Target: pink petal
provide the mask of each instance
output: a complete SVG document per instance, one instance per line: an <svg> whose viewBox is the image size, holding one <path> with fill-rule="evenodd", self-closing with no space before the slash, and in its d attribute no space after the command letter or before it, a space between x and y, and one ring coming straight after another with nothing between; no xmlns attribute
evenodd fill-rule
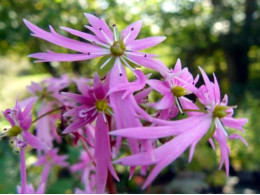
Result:
<svg viewBox="0 0 260 195"><path fill-rule="evenodd" d="M178 58L176 63L174 67L174 72L178 72L182 70L181 60Z"/></svg>
<svg viewBox="0 0 260 195"><path fill-rule="evenodd" d="M135 95L135 99L138 104L145 103L142 101L145 101L145 97L146 99L152 90L152 88L150 87L148 88L147 88L143 90Z"/></svg>
<svg viewBox="0 0 260 195"><path fill-rule="evenodd" d="M164 96L159 102L155 103L153 107L157 110L162 110L171 108L174 103L174 99L172 95L170 94L168 94Z"/></svg>
<svg viewBox="0 0 260 195"><path fill-rule="evenodd" d="M244 132L243 126L248 122L248 119L244 118L234 119L236 118L230 117L225 117L221 119L221 123L222 121L224 125L229 127L232 128L240 130L242 132Z"/></svg>
<svg viewBox="0 0 260 195"><path fill-rule="evenodd" d="M137 51L149 48L154 46L158 44L166 39L166 37L162 37L158 36L156 37L150 37L142 39L136 40L131 41L127 46L128 49L131 50Z"/></svg>
<svg viewBox="0 0 260 195"><path fill-rule="evenodd" d="M89 121L87 120L81 119L83 120L79 120L75 121L67 127L66 127L62 133L62 134L66 134L76 131L80 128L86 125Z"/></svg>
<svg viewBox="0 0 260 195"><path fill-rule="evenodd" d="M48 52L36 53L29 55L28 56L28 57L40 59L34 62L43 62L58 61L62 62L63 61L79 61L91 59L101 56L104 56L104 54L98 54L100 55L92 54L75 54L57 53L53 52L49 51Z"/></svg>
<svg viewBox="0 0 260 195"><path fill-rule="evenodd" d="M84 53L98 52L102 52L106 51L106 49L86 43L68 38L58 34L54 31L52 27L50 27L51 33L41 29L28 21L24 19L24 22L26 25L33 33L32 35L57 45L76 51Z"/></svg>
<svg viewBox="0 0 260 195"><path fill-rule="evenodd" d="M238 139L242 141L247 147L248 145L248 144L245 139L241 136L237 134L233 134L228 137L230 139L228 140Z"/></svg>
<svg viewBox="0 0 260 195"><path fill-rule="evenodd" d="M104 193L106 185L108 172L108 168L112 170L111 174L118 180L120 180L119 179L115 172L111 162L111 152L110 147L111 149L108 133L108 127L107 123L104 122L102 114L99 114L97 120L95 136L96 138L95 149L96 169L96 177L97 193Z"/></svg>
<svg viewBox="0 0 260 195"><path fill-rule="evenodd" d="M147 84L155 90L162 94L163 95L171 93L169 85L168 87L164 81L162 81L153 79L149 79L148 81L147 79Z"/></svg>
<svg viewBox="0 0 260 195"><path fill-rule="evenodd" d="M91 25L95 30L100 31L100 27L112 42L113 40L113 35L109 27L103 19L100 19L93 15L92 14L84 13L84 14ZM108 43L106 39L105 37L104 39L104 34L103 36L101 32L100 35L98 37L102 39L103 42Z"/></svg>
<svg viewBox="0 0 260 195"><path fill-rule="evenodd" d="M151 58L142 56L131 55L131 53L130 51L127 55L128 58L135 63L141 66L155 70L162 74L162 76L166 76L168 71L168 69L164 63L159 60L155 60Z"/></svg>
<svg viewBox="0 0 260 195"><path fill-rule="evenodd" d="M98 74L96 72L94 75L93 88L95 95L97 99L101 99L105 98L106 95L104 90L102 82Z"/></svg>
<svg viewBox="0 0 260 195"><path fill-rule="evenodd" d="M214 73L213 72L214 81L214 85L215 85L214 89L215 99L216 102L220 103L221 94L220 93L220 88L216 77Z"/></svg>
<svg viewBox="0 0 260 195"><path fill-rule="evenodd" d="M117 85L111 88L108 93L109 94L119 91L123 91L124 93L122 97L123 99L127 97L128 95L132 94L136 91L140 90L144 88L146 83L146 78L144 74L139 70L135 70L136 76L137 76L137 80L133 82L125 83L120 83Z"/></svg>
<svg viewBox="0 0 260 195"><path fill-rule="evenodd" d="M131 138L144 139L155 139L170 136L174 136L178 135L195 127L205 120L209 120L209 116L195 116L189 118L180 120L172 121L166 121L164 122L168 124L167 126L147 127L139 127L129 128L113 131L112 131L108 134L115 136L127 137Z"/></svg>
<svg viewBox="0 0 260 195"><path fill-rule="evenodd" d="M62 92L61 94L66 97L70 99L74 100L74 101L84 105L90 106L94 106L94 99L86 97L86 96L81 95L68 92Z"/></svg>
<svg viewBox="0 0 260 195"><path fill-rule="evenodd" d="M42 142L36 137L33 135L28 131L23 131L23 135L26 142L34 148L41 150L48 150L50 149L47 145Z"/></svg>
<svg viewBox="0 0 260 195"><path fill-rule="evenodd" d="M125 44L127 44L134 40L138 35L142 26L142 21L138 20L140 21L137 21L128 26L127 28L122 31L121 35L121 39L125 40L123 39L126 38L128 35L127 41L126 39ZM129 34L130 32L130 36Z"/></svg>
<svg viewBox="0 0 260 195"><path fill-rule="evenodd" d="M198 68L200 69L204 82L208 92L208 94L211 100L212 98L213 100L214 94L215 96L213 85L209 79L207 75L201 67Z"/></svg>
<svg viewBox="0 0 260 195"><path fill-rule="evenodd" d="M83 32L73 29L66 27L59 27L62 29L76 36L86 40L90 42L94 42L98 43L99 41L99 39L94 35Z"/></svg>

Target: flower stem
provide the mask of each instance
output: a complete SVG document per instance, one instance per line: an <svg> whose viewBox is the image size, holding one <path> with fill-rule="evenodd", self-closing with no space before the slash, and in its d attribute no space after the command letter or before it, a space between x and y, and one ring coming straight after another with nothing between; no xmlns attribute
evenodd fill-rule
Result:
<svg viewBox="0 0 260 195"><path fill-rule="evenodd" d="M200 110L190 109L183 109L184 112L196 112L207 113L207 111Z"/></svg>
<svg viewBox="0 0 260 195"><path fill-rule="evenodd" d="M85 140L81 137L80 136L80 140L89 157L91 159L93 159L93 158L89 150L87 145L86 144ZM94 160L92 162L94 166L96 166L96 162L95 164Z"/></svg>
<svg viewBox="0 0 260 195"><path fill-rule="evenodd" d="M50 169L50 164L47 163L44 168L44 169L42 173L41 180L41 184L44 183L46 187L46 185L47 181Z"/></svg>
<svg viewBox="0 0 260 195"><path fill-rule="evenodd" d="M27 176L26 178L26 167L25 158L24 149L20 148L20 166L21 182L21 194L26 194Z"/></svg>
<svg viewBox="0 0 260 195"><path fill-rule="evenodd" d="M34 123L44 117L52 113L62 109L64 108L64 106L60 106L62 107L59 107L53 110L47 112L37 118L32 121L32 123Z"/></svg>
<svg viewBox="0 0 260 195"><path fill-rule="evenodd" d="M107 187L109 194L118 194L115 184L113 180L112 173L111 175L110 171L108 171L107 186Z"/></svg>

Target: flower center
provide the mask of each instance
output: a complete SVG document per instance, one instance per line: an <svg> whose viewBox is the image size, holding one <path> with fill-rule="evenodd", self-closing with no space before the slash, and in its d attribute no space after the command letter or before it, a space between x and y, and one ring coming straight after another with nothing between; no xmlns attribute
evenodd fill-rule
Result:
<svg viewBox="0 0 260 195"><path fill-rule="evenodd" d="M185 88L178 86L174 86L176 87L172 88L172 93L175 97L179 97L183 96L187 94L187 90Z"/></svg>
<svg viewBox="0 0 260 195"><path fill-rule="evenodd" d="M97 100L95 105L97 110L100 111L105 112L108 108L109 110L109 106L106 100L104 99L102 100Z"/></svg>
<svg viewBox="0 0 260 195"><path fill-rule="evenodd" d="M115 41L113 45L111 46L110 50L112 55L116 56L120 56L123 55L124 51L125 52L126 47L123 41L121 40L117 40L119 41Z"/></svg>
<svg viewBox="0 0 260 195"><path fill-rule="evenodd" d="M18 126L14 126L8 130L7 134L9 137L13 137L19 135L22 131L22 129Z"/></svg>
<svg viewBox="0 0 260 195"><path fill-rule="evenodd" d="M228 108L226 106L216 105L216 106L213 112L213 116L219 118L225 118L223 117L227 116L228 113L226 111Z"/></svg>

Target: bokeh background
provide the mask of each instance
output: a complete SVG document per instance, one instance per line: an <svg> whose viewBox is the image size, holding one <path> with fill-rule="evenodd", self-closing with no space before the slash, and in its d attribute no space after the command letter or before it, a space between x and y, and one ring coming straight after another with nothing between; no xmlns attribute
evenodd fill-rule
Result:
<svg viewBox="0 0 260 195"><path fill-rule="evenodd" d="M219 151L215 153L208 145L204 144L197 147L194 158L190 165L187 161L187 153L165 169L155 181L153 187L142 192L140 187L143 181L143 177L137 175L129 182L127 169L119 168L121 182L117 184L118 192L139 193L143 192L158 193L260 193L260 74L260 2L255 0L128 0L0 0L0 111L13 105L18 94L20 99L28 96L25 86L32 81L36 82L51 76L58 76L63 74L87 76L93 74L96 61L52 63L40 63L36 64L26 56L32 53L49 49L59 52L66 50L30 36L30 32L22 22L24 18L47 30L50 23L59 33L70 36L61 30L58 26L66 26L84 31L84 25L88 23L83 13L88 12L104 18L110 26L115 23L121 30L132 22L140 19L144 22L139 38L155 35L163 35L168 37L165 41L148 52L159 54L162 61L169 67L173 67L178 57L181 59L183 66L187 66L194 75L198 73L198 66L202 67L210 76L214 71L219 79L223 94L228 92L230 105L238 105L236 112L237 117L246 117L250 120L246 127L245 137L250 146L246 147L239 141L230 141L231 153L230 176L226 178L224 171L218 171ZM17 184L19 180L19 155L14 153L6 140L1 140L0 145L0 193L15 193ZM71 176L67 170L57 168L52 172L48 186L48 193L72 193L71 189L78 185L79 181ZM32 166L35 159L35 155L28 155L26 160L29 168L28 175L30 183L37 184L41 168ZM75 149L69 149L70 156L69 161L72 163L77 161L78 153ZM0 115L0 128L6 123ZM160 76L153 73L153 77ZM147 73L152 71L146 69Z"/></svg>

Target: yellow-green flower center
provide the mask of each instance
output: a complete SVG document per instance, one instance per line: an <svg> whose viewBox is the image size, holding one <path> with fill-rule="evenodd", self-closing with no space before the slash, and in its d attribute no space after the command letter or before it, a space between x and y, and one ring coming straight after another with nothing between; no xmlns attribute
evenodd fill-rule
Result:
<svg viewBox="0 0 260 195"><path fill-rule="evenodd" d="M113 45L111 46L110 50L112 55L116 56L120 56L123 55L126 49L126 47L123 41L121 40L117 40L119 41L115 41Z"/></svg>
<svg viewBox="0 0 260 195"><path fill-rule="evenodd" d="M187 94L187 90L184 88L180 86L174 86L176 87L172 88L172 94L176 97L181 97Z"/></svg>
<svg viewBox="0 0 260 195"><path fill-rule="evenodd" d="M217 105L216 106L213 112L213 116L219 118L224 118L228 114L226 110L229 109L225 106Z"/></svg>
<svg viewBox="0 0 260 195"><path fill-rule="evenodd" d="M97 100L95 105L97 110L100 111L105 112L109 107L109 106L106 100L104 99L102 100Z"/></svg>
<svg viewBox="0 0 260 195"><path fill-rule="evenodd" d="M19 135L22 131L22 129L18 126L13 126L12 128L8 130L7 134L9 137L13 137Z"/></svg>

